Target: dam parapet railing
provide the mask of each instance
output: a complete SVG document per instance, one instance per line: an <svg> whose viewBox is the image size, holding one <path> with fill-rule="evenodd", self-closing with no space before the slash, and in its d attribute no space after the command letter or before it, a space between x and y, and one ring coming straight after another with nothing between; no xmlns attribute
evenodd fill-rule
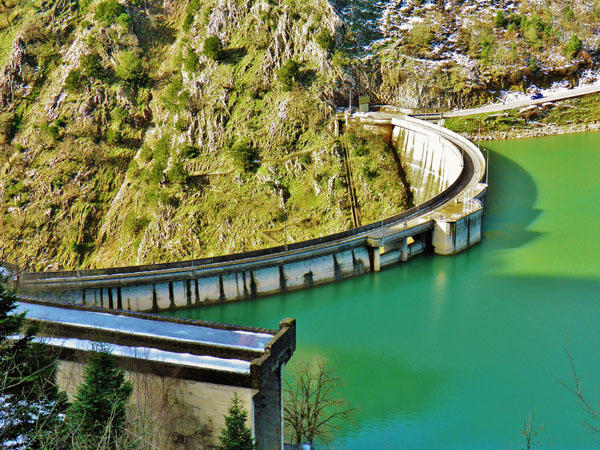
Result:
<svg viewBox="0 0 600 450"><path fill-rule="evenodd" d="M481 222L487 185L482 183L485 173L485 159L476 146L465 138L438 125L411 117L400 111L380 109L371 113L339 114L335 116L335 127L362 124L384 134L396 145L417 187L419 204L409 210L377 222L319 238L249 252L171 263L89 270L50 272L16 272L14 281L21 294L51 301L57 300L112 309L139 311L157 311L242 300L305 288L379 270L383 267L404 261L429 249L440 255L453 255L479 242L481 238ZM6 266L11 273L15 268Z"/></svg>

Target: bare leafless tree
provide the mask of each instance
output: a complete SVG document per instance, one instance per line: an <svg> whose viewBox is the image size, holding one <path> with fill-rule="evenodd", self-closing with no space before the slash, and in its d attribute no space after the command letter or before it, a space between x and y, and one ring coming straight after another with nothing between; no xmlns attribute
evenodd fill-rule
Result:
<svg viewBox="0 0 600 450"><path fill-rule="evenodd" d="M577 398L579 404L586 414L587 418L585 422L588 427L595 433L600 433L600 400L598 401L598 405L594 406L589 399L584 393L582 383L576 369L572 354L568 347L564 346L564 349L567 355L573 379L572 380L572 384L568 384L565 382L559 382L563 386Z"/></svg>
<svg viewBox="0 0 600 450"><path fill-rule="evenodd" d="M337 388L341 383L341 379L336 376L332 368L328 366L326 361L320 361L312 365L305 363L296 364L291 370L290 376L285 380L284 387L285 398L284 411L284 422L291 434L291 438L297 444L304 442L312 443L315 438L325 436L338 429L339 419L348 419L355 409L348 407L340 397Z"/></svg>

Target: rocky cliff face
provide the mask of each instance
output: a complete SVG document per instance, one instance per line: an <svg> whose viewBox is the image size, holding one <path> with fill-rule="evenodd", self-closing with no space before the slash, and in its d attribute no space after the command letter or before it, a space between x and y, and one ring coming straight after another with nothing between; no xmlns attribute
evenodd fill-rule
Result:
<svg viewBox="0 0 600 450"><path fill-rule="evenodd" d="M0 13L9 18L3 31L0 88L0 248L5 259L37 270L151 263L242 251L319 236L351 227L351 215L339 150L329 128L334 105L347 91L348 65L333 58L333 48L342 42L344 29L341 20L326 0L273 2L245 0L174 1L130 0L120 3L114 0L43 0L11 3ZM391 205L388 215L407 206L384 189L378 198ZM368 179L358 172L356 183L373 183L373 172Z"/></svg>

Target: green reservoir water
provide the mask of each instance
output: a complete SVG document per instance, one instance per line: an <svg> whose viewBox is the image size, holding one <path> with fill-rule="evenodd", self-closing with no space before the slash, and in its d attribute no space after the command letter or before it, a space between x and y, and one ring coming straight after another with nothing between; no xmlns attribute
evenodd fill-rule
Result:
<svg viewBox="0 0 600 450"><path fill-rule="evenodd" d="M337 374L347 381L340 391L349 404L359 409L352 423L344 426L329 445L335 449L508 449L520 443L522 423L535 410L535 424L545 426L540 435L541 448L564 449L598 448L600 439L584 426L585 415L574 397L559 382L572 380L564 345L570 349L586 393L595 406L600 400L600 191L600 134L582 134L529 140L490 142L490 183L482 243L455 257L423 256L381 272L310 290L247 302L176 312L180 316L213 321L276 328L281 317L296 317L298 327L296 359L324 356L336 365Z"/></svg>

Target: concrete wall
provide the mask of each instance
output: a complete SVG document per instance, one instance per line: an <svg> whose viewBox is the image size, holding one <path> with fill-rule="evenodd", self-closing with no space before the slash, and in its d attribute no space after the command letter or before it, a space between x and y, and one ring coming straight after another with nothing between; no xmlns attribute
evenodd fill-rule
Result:
<svg viewBox="0 0 600 450"><path fill-rule="evenodd" d="M257 448L268 450L278 448L283 448L283 423L282 416L283 412L282 383L281 367L268 379L262 389L253 397L254 415L254 429ZM276 447L279 443L280 447Z"/></svg>
<svg viewBox="0 0 600 450"><path fill-rule="evenodd" d="M167 439L162 445L174 444L174 441L187 442L188 446L174 448L195 448L210 449L219 444L220 431L225 425L224 417L236 392L241 399L244 407L248 414L247 426L252 429L254 425L255 397L259 391L255 389L222 385L155 375L143 369L139 371L127 370L126 378L133 383L134 389L129 403L130 415L139 418L154 428L156 433L171 434L171 440ZM61 360L58 369L58 383L60 388L67 393L71 401L83 379L86 362L82 360L70 361ZM280 420L275 424L261 424L273 428L278 428ZM260 448L278 448L269 446Z"/></svg>
<svg viewBox="0 0 600 450"><path fill-rule="evenodd" d="M481 241L481 224L483 209L479 206L475 206L472 211L468 211L456 219L449 217L442 216L435 220L432 238L432 243L436 254L445 255L453 255L462 251Z"/></svg>
<svg viewBox="0 0 600 450"><path fill-rule="evenodd" d="M145 372L142 363L139 371L126 370L126 379L133 383L134 389L129 403L130 417L138 417L148 425L152 425L157 433L170 434L174 440L187 441L187 448L212 448L220 443L218 438L221 430L225 425L224 417L229 409L233 397L237 392L248 415L246 424L252 431L259 449L267 450L283 448L281 370L276 371L264 384L262 390L161 376L152 374L150 364ZM78 387L82 382L86 364L85 360L67 361L61 359L58 370L58 383L61 389L67 392L70 402L74 398Z"/></svg>
<svg viewBox="0 0 600 450"><path fill-rule="evenodd" d="M152 282L149 276L147 284L120 285L102 288L86 288L63 291L59 289L33 293L45 298L113 309L122 309L136 311L152 311L197 306L205 304L244 300L249 298L306 288L362 274L371 270L368 248L360 242L355 248L302 260L249 270L205 276L202 270L190 271L187 279L161 282ZM129 280L119 279L121 283ZM138 278L135 283L143 281Z"/></svg>
<svg viewBox="0 0 600 450"><path fill-rule="evenodd" d="M450 187L459 177L463 168L463 158L455 145L444 139L440 139L433 131L416 127L398 126L393 128L392 143L398 152L409 182L414 189L413 193L418 203L424 203Z"/></svg>

